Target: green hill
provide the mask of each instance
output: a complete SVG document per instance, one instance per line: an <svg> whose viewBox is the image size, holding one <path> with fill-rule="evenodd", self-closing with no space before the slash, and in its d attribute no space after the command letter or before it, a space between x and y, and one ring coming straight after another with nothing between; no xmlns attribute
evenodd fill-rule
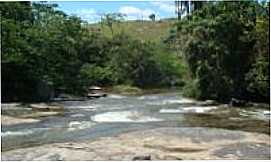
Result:
<svg viewBox="0 0 271 162"><path fill-rule="evenodd" d="M162 40L168 36L169 31L172 27L175 22L174 20L162 20L160 21L154 21L156 22L148 21L127 21L119 23L113 24L113 30L114 34L121 33L119 32L124 32L136 38L146 41L158 41ZM112 34L110 30L106 25L96 24L91 24L90 26L90 30L95 32L96 31L104 33L107 37L112 37Z"/></svg>

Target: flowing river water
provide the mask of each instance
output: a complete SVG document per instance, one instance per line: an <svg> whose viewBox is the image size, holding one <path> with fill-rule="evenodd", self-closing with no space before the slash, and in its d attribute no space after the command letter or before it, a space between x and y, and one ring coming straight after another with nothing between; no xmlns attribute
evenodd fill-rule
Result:
<svg viewBox="0 0 271 162"><path fill-rule="evenodd" d="M83 101L67 101L58 103L64 105L64 111L58 115L36 118L40 122L26 123L22 123L10 125L2 125L1 133L2 145L2 153L22 148L28 148L46 145L47 144L71 142L79 142L95 140L101 137L113 137L121 134L151 130L159 128L204 128L207 132L209 128L218 128L224 130L232 130L246 132L251 132L268 135L270 131L270 110L262 108L234 108L223 105L213 105L206 102L200 102L181 97L181 94L175 91L135 96L113 94L109 94L108 97ZM7 115L15 117L24 114L28 114L29 108L11 108L4 104L2 106L2 115Z"/></svg>

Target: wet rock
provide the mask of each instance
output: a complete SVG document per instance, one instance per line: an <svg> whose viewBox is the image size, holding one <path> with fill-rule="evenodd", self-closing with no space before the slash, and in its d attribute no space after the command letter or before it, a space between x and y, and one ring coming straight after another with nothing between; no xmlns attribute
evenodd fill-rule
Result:
<svg viewBox="0 0 271 162"><path fill-rule="evenodd" d="M51 99L51 101L84 101L88 98L83 97L79 97L69 98L60 98L59 97Z"/></svg>
<svg viewBox="0 0 271 162"><path fill-rule="evenodd" d="M57 105L49 104L51 105L43 103L38 103L40 104L32 104L28 105L34 110L47 111L58 111L63 110L63 106L61 105Z"/></svg>
<svg viewBox="0 0 271 162"><path fill-rule="evenodd" d="M51 99L51 101L83 101L87 99L84 97L75 96L70 94L61 93L57 95L56 96L56 97Z"/></svg>
<svg viewBox="0 0 271 162"><path fill-rule="evenodd" d="M207 101L200 102L199 105L204 106L211 106L219 104L215 101L213 100L205 100Z"/></svg>
<svg viewBox="0 0 271 162"><path fill-rule="evenodd" d="M163 160L184 160L181 158L176 156L170 155L166 155L161 158Z"/></svg>
<svg viewBox="0 0 271 162"><path fill-rule="evenodd" d="M64 113L59 111L58 112L54 111L37 111L29 114L27 114L22 115L19 117L26 118L36 118L43 117L54 116L61 115Z"/></svg>
<svg viewBox="0 0 271 162"><path fill-rule="evenodd" d="M62 99L67 98L72 98L74 97L68 94L62 93L57 96L59 98L64 98Z"/></svg>
<svg viewBox="0 0 271 162"><path fill-rule="evenodd" d="M96 98L105 97L108 95L104 93L88 93L87 96L89 98Z"/></svg>
<svg viewBox="0 0 271 162"><path fill-rule="evenodd" d="M140 160L138 161L143 160L151 160L151 155L143 155L141 156L137 156L133 157L133 159L131 160L135 161Z"/></svg>
<svg viewBox="0 0 271 162"><path fill-rule="evenodd" d="M248 106L248 103L246 101L237 99L236 98L232 98L229 104L230 106L235 107L241 107Z"/></svg>
<svg viewBox="0 0 271 162"><path fill-rule="evenodd" d="M248 159L252 160L255 159L270 159L270 145L263 143L257 143L245 142L243 143L239 143L222 146L221 148L216 150L213 154L218 157L223 158L223 159L231 157L232 158L245 160L245 159L249 160Z"/></svg>
<svg viewBox="0 0 271 162"><path fill-rule="evenodd" d="M270 105L265 103L257 103L249 102L249 105L252 107L258 108L269 109L270 107Z"/></svg>
<svg viewBox="0 0 271 162"><path fill-rule="evenodd" d="M92 160L176 160L197 160L246 159L270 159L270 137L267 135L256 133L251 133L239 131L232 131L220 129L202 128L188 128L161 128L143 131L139 131L126 133L112 137L102 137L96 140L77 142L47 144L38 146L17 149L1 152L1 161L10 160L41 160L45 161L62 159L71 161ZM194 140L199 140L200 142L193 143Z"/></svg>
<svg viewBox="0 0 271 162"><path fill-rule="evenodd" d="M4 115L1 115L1 125L12 125L26 123L35 123L40 121L36 119L17 118L13 117Z"/></svg>

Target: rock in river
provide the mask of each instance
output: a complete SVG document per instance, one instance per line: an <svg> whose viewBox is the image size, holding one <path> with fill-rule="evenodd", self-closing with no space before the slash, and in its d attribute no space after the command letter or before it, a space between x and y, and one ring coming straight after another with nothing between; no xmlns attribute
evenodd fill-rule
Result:
<svg viewBox="0 0 271 162"><path fill-rule="evenodd" d="M40 104L32 104L28 105L33 109L35 110L46 111L61 111L63 110L63 106L59 105L48 104L42 103L38 103Z"/></svg>

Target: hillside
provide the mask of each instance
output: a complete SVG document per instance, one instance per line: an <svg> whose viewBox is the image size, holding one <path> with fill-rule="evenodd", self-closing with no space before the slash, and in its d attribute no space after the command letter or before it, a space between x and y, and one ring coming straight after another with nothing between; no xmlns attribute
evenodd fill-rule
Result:
<svg viewBox="0 0 271 162"><path fill-rule="evenodd" d="M163 39L168 35L169 31L175 22L174 20L164 20L160 21L156 21L154 22L148 21L127 21L113 25L113 30L114 34L116 34L122 32L122 31L136 38L141 39L147 41L159 41ZM113 36L112 35L110 30L107 26L99 24L91 24L89 28L93 31L99 31L99 30L109 37Z"/></svg>

